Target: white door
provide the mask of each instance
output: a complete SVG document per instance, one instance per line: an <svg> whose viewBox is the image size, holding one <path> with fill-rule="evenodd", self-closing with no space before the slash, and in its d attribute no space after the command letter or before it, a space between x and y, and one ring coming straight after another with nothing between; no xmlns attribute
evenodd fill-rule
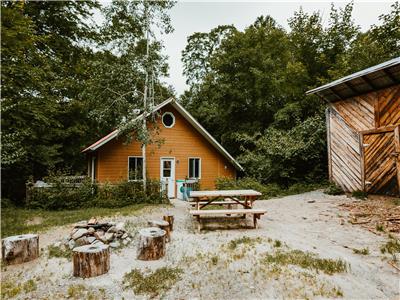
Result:
<svg viewBox="0 0 400 300"><path fill-rule="evenodd" d="M165 186L167 186L167 193L169 198L174 198L175 196L175 159L173 158L161 158L160 175L160 179L162 183L163 190L165 190Z"/></svg>

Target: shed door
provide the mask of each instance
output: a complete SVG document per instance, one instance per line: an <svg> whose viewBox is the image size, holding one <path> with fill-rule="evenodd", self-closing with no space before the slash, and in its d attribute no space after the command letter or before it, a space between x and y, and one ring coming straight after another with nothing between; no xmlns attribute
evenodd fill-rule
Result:
<svg viewBox="0 0 400 300"><path fill-rule="evenodd" d="M364 135L364 158L365 172L364 176L365 180L365 189L368 193L375 194L400 195L400 149L399 128L397 126L395 130L387 132Z"/></svg>

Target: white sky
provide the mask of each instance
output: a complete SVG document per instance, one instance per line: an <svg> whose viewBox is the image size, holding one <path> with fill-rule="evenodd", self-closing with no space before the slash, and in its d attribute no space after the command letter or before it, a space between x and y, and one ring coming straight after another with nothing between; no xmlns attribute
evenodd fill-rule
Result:
<svg viewBox="0 0 400 300"><path fill-rule="evenodd" d="M170 77L163 80L175 89L178 97L187 87L185 83L186 78L182 75L183 67L181 60L181 53L186 45L187 37L196 32L207 32L219 25L224 25L233 24L237 29L242 30L253 23L259 15L271 15L279 24L287 29L287 21L301 6L305 12L310 12L318 10L322 13L324 24L327 24L331 3L330 1L306 2L263 2L259 1L245 2L229 1L231 2L208 2L204 1L200 2L184 2L180 1L170 10L170 14L174 31L172 34L162 36L165 46L164 53L168 55L169 69ZM353 12L355 23L361 26L362 30L366 30L373 24L378 24L378 15L389 13L392 2L381 1L369 2L359 2L355 1ZM334 2L336 7L343 7L348 1L346 2Z"/></svg>

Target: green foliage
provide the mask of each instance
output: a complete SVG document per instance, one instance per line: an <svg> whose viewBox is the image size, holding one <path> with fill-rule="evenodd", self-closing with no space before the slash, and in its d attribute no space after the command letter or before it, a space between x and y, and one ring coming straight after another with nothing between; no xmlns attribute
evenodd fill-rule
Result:
<svg viewBox="0 0 400 300"><path fill-rule="evenodd" d="M355 190L357 191L353 191L351 195L352 195L352 197L363 200L367 199L368 195L368 193L360 190Z"/></svg>
<svg viewBox="0 0 400 300"><path fill-rule="evenodd" d="M346 263L339 259L336 260L332 259L323 259L318 257L314 254L309 252L304 252L300 250L292 250L288 251L278 251L272 254L266 254L264 262L268 264L287 265L296 265L300 267L305 269L309 269L323 272L327 274L331 275L335 273L339 273L346 272L348 267Z"/></svg>
<svg viewBox="0 0 400 300"><path fill-rule="evenodd" d="M394 262L397 259L395 254L396 254L400 253L400 242L399 240L394 238L390 238L388 242L381 246L380 249L381 253L383 254L387 253L392 255Z"/></svg>
<svg viewBox="0 0 400 300"><path fill-rule="evenodd" d="M25 195L25 184L31 175L35 180L42 179L53 168L69 169L73 173L83 173L86 167L84 156L79 152L82 148L121 124L124 119L131 119L133 108L143 109L142 96L139 92L144 90L145 70L152 70L155 95L151 97L157 103L172 95L172 91L161 82L160 78L167 75L168 68L165 57L161 54L162 44L153 36L150 47L151 55L147 61L144 11L146 7L151 24L166 33L173 31L167 13L174 3L170 1L113 1L105 4L95 1L1 1L1 51L2 121L2 195L20 205ZM95 12L105 19L101 25L95 23L92 17Z"/></svg>
<svg viewBox="0 0 400 300"><path fill-rule="evenodd" d="M51 210L56 210L73 209L85 207L98 207L111 208L122 207L134 204L146 203L149 204L156 204L169 203L165 193L160 192L160 181L147 180L146 193L143 189L143 183L140 181L123 181L113 184L108 183L104 184L93 184L88 177L80 184L73 185L66 183L63 176L52 176L45 179L52 186L47 188L31 188L31 198L27 207Z"/></svg>
<svg viewBox="0 0 400 300"><path fill-rule="evenodd" d="M327 166L324 102L314 96L305 96L307 90L351 73L395 57L399 56L398 38L399 32L399 3L394 4L390 13L380 17L381 24L372 26L370 30L361 33L360 27L355 24L352 15L353 3L349 3L339 10L333 4L329 16L322 18L321 12L306 13L301 9L288 20L290 30L287 31L270 16L260 16L253 24L241 31L231 26L219 26L206 33L196 33L189 37L186 47L182 54L185 74L190 88L180 97L183 104L244 166L246 175L255 178L263 183L275 183L286 186L294 183L326 180Z"/></svg>
<svg viewBox="0 0 400 300"><path fill-rule="evenodd" d="M229 178L218 178L216 181L216 188L223 190L248 189L253 189L262 193L262 199L267 199L280 196L285 196L289 195L302 193L310 191L315 190L324 186L324 183L319 184L317 183L298 183L291 185L288 187L282 187L275 183L263 184L257 180L249 177L245 177L237 180Z"/></svg>
<svg viewBox="0 0 400 300"><path fill-rule="evenodd" d="M240 245L253 245L256 243L261 241L261 239L259 238L252 238L244 236L243 237L231 240L227 245L228 249L233 250L234 250Z"/></svg>
<svg viewBox="0 0 400 300"><path fill-rule="evenodd" d="M152 273L147 275L143 274L140 270L134 268L131 272L124 274L124 283L126 287L132 288L135 294L147 294L154 297L165 291L169 290L180 278L180 277L183 272L182 270L178 268L163 267L156 270Z"/></svg>
<svg viewBox="0 0 400 300"><path fill-rule="evenodd" d="M343 189L339 186L333 183L330 183L328 187L324 190L324 193L330 195L340 195L344 194L344 193Z"/></svg>
<svg viewBox="0 0 400 300"><path fill-rule="evenodd" d="M24 292L25 293L29 293L34 291L37 289L37 285L35 281L31 279L20 284L16 284L13 280L2 281L1 284L1 298L4 299L13 298Z"/></svg>
<svg viewBox="0 0 400 300"><path fill-rule="evenodd" d="M368 248L358 249L354 248L353 251L355 254L367 255L369 254L369 250Z"/></svg>
<svg viewBox="0 0 400 300"><path fill-rule="evenodd" d="M50 245L47 247L48 253L48 257L51 258L55 257L56 258L64 258L71 259L72 255L72 251L68 248L64 246L60 246Z"/></svg>

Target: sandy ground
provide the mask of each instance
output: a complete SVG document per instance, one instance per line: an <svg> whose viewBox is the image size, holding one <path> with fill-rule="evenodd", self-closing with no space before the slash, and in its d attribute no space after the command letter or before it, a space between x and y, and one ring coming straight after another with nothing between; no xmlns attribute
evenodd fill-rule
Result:
<svg viewBox="0 0 400 300"><path fill-rule="evenodd" d="M151 272L163 266L177 267L183 270L180 280L169 290L161 293L157 298L170 299L263 299L309 298L316 299L333 298L356 299L400 299L400 273L388 263L388 256L381 254L379 249L388 239L386 235L376 235L360 227L340 220L346 218L346 213L338 208L337 204L354 201L344 196L328 196L319 191L264 201L257 201L255 207L267 209L267 214L260 219L258 229L248 229L252 222L248 218L247 225L236 221L218 226L212 223L208 224L200 234L196 230L196 221L189 216L187 203L174 199L172 208L145 209L135 216L113 218L118 221L125 220L129 231L134 232L145 225L147 220L158 219L167 212L175 215L175 224L171 242L167 244L167 254L162 260L150 262L135 260L136 243L118 251L113 250L111 256L111 268L108 274L88 279L73 278L72 273L72 264L69 259L59 258L49 258L44 250L38 260L17 266L8 266L2 273L2 282L11 281L18 284L33 278L38 288L33 292L17 294L17 298L26 299L57 299L66 297L71 286L82 284L89 293L94 293L94 299L147 299L149 295L137 295L129 288L124 288L123 281L124 274L136 268L146 272ZM299 250L312 252L322 258L340 259L349 264L348 271L331 275L290 265L277 268L264 262L265 255L278 250L274 246L275 240L282 241L281 251ZM66 226L51 230L40 236L41 248L45 249L48 245L68 235L70 227ZM252 243L239 245L234 249L229 248L229 242L245 236L252 238ZM362 255L353 253L353 248L369 248L369 255ZM97 292L104 289L102 293Z"/></svg>

